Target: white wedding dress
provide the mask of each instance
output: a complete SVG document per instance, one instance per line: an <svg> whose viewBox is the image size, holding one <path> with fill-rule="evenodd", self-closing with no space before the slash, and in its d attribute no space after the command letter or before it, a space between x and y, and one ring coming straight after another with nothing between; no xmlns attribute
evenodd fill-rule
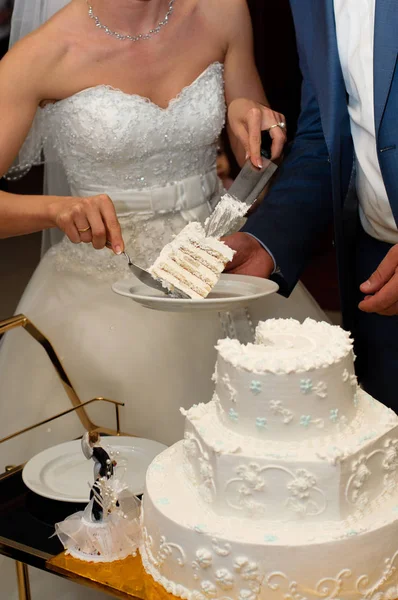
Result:
<svg viewBox="0 0 398 600"><path fill-rule="evenodd" d="M152 311L114 293L110 284L124 277L131 277L125 259L114 255L108 250L96 251L89 245L74 245L65 238L45 255L28 285L18 308L51 340L82 401L101 396L125 402L121 412L121 428L124 432L170 444L182 437L184 423L178 408L210 400L212 393L211 376L215 361L214 344L224 334L218 315L210 313L172 313ZM61 161L73 195L85 196L106 193L113 199L122 227L127 250L136 263L148 267L164 245L191 220L205 221L218 201L223 189L216 175L217 139L225 121L223 66L214 62L164 109L144 98L104 86L90 88L43 109L40 116L46 134L45 147L47 155L54 153ZM6 334L0 353L0 438L70 407L69 401L43 350L21 329ZM0 466L21 463L43 448L77 437L83 429L75 414L0 446ZM299 286L288 301L276 295L268 297L251 308L252 321L279 316L326 318L303 287ZM114 411L107 405L88 411L97 424L114 427ZM83 591L70 591L70 598L83 597ZM56 598L65 598L60 587ZM46 596L42 589L38 597L44 600Z"/></svg>

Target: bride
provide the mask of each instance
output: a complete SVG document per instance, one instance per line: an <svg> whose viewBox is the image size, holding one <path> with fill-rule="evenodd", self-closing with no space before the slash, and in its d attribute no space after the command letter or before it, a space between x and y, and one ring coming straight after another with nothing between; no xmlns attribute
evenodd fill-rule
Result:
<svg viewBox="0 0 398 600"><path fill-rule="evenodd" d="M215 360L214 343L224 334L218 317L209 313L181 314L151 311L113 293L110 284L130 275L124 258L118 255L125 247L136 263L148 267L165 244L191 220L205 220L217 203L223 190L216 174L217 140L225 121L226 105L243 96L266 105L266 99L253 61L250 17L244 0L71 0L36 1L22 0L16 3L16 13L47 22L16 44L0 64L0 175L18 176L46 156L46 196L20 196L0 192L0 236L18 235L37 230L61 231L63 239L48 250L29 283L18 308L51 340L82 401L100 395L126 403L121 414L122 431L170 444L182 436L183 421L178 408L210 400L212 393L211 375ZM69 402L43 351L22 329L6 334L0 353L0 438L69 408ZM1 466L19 464L44 447L79 436L83 430L76 416L71 416L1 446ZM320 309L300 286L289 300L271 296L251 308L253 321L271 316L322 317ZM259 125L255 115L249 121L250 144L244 149L231 134L231 142L241 165L247 151L255 161ZM89 413L96 422L112 427L113 413L102 407ZM264 130L284 119L269 109L261 124ZM285 136L278 127L273 129L275 158L280 151ZM19 152L19 165L11 167ZM114 252L104 247L108 239Z"/></svg>
<svg viewBox="0 0 398 600"><path fill-rule="evenodd" d="M222 190L216 174L217 139L225 121L225 105L242 96L267 103L253 61L250 19L244 0L185 0L93 0L93 7L85 0L72 0L37 30L15 45L0 65L0 173L6 173L30 130L20 158L25 169L38 159L43 145L51 182L62 166L70 191L62 196L20 197L2 193L2 225L11 235L57 226L67 235L43 257L17 308L50 338L81 399L102 396L125 402L121 417L122 431L170 444L182 436L182 419L178 408L210 399L212 392L210 377L214 364L214 344L223 333L218 317L207 313L181 314L151 311L113 293L110 284L130 274L124 258L117 255L125 246L135 262L147 268L166 242L190 220L205 220L218 201ZM0 353L0 396L8 419L1 419L0 437L68 408L68 401L46 358L23 330L8 333ZM62 420L40 436L33 434L7 443L1 451L3 464L21 462L45 445L80 434L77 417L70 417L69 423ZM253 310L253 320L279 314L303 316L321 314L302 289L287 302L277 297L260 302ZM114 415L102 408L90 413L97 422L111 424ZM269 110L267 128L284 118ZM243 163L245 151L241 147L236 156ZM154 30L137 41L132 36ZM109 238L115 252L103 247Z"/></svg>

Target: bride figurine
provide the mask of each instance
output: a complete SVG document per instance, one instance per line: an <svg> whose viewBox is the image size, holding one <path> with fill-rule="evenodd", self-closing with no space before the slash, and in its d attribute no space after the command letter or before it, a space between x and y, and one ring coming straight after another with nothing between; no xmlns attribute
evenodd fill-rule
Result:
<svg viewBox="0 0 398 600"><path fill-rule="evenodd" d="M112 562L136 554L140 539L140 503L117 472L116 463L101 445L100 436L95 432L86 432L82 438L82 450L85 457L94 460L94 482L91 488L90 501L85 510L72 515L62 522L56 524L56 533L63 544L67 552L76 558L91 562Z"/></svg>
<svg viewBox="0 0 398 600"><path fill-rule="evenodd" d="M92 513L94 521L101 521L103 517L103 500L101 494L101 483L108 481L114 474L114 469L116 466L116 461L111 459L108 453L102 447L99 433L95 432L86 432L82 438L82 451L86 459L94 459L94 483L91 489L90 496L90 500L93 500L92 507Z"/></svg>

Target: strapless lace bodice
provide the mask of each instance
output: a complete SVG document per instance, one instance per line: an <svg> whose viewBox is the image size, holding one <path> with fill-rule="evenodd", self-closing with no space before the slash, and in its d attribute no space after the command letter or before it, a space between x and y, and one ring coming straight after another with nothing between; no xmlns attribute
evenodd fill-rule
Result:
<svg viewBox="0 0 398 600"><path fill-rule="evenodd" d="M147 99L137 95L130 95L108 86L99 86L87 89L53 105L47 105L41 117L45 119L46 143L47 152L54 150L59 155L72 188L76 191L90 189L93 185L98 188L135 189L139 190L150 187L161 187L197 174L205 174L213 168L216 160L216 142L224 123L225 109L223 78L223 66L219 63L213 63L190 85L184 88L177 97L172 100L167 108L163 109Z"/></svg>
<svg viewBox="0 0 398 600"><path fill-rule="evenodd" d="M113 201L121 224L126 247L134 260L144 267L149 266L165 244L191 220L205 220L219 199L222 188L216 174L217 141L225 121L225 109L223 65L217 62L212 64L163 109L149 100L137 95L131 95L107 86L91 87L41 110L41 127L45 135L45 153L56 157L63 165L72 193L79 196L86 196L107 193ZM65 238L54 252L59 266L97 273L110 273L112 277L127 272L119 257L113 257L109 251L94 251L91 246L83 245L74 246Z"/></svg>

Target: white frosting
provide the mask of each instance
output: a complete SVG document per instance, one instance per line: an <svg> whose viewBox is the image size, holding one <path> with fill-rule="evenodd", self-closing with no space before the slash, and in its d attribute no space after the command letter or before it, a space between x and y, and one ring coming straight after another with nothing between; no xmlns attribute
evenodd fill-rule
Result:
<svg viewBox="0 0 398 600"><path fill-rule="evenodd" d="M330 325L325 322L318 322L311 319L306 319L303 324L293 319L270 319L264 322L260 322L256 330L256 344L241 345L238 340L225 339L219 342L217 348L220 355L234 366L255 373L263 373L268 372L277 374L300 373L332 365L348 356L352 356L352 350L353 344L349 334L340 328Z"/></svg>
<svg viewBox="0 0 398 600"><path fill-rule="evenodd" d="M301 324L288 320L261 323L257 331L257 345L245 346L229 339L218 343L219 355L215 376L216 392L211 403L196 405L186 412L185 439L157 457L148 472L144 497L142 557L145 569L172 594L190 600L317 600L395 600L398 596L398 416L358 388L353 370L352 345L348 335L338 328L308 320Z"/></svg>
<svg viewBox="0 0 398 600"><path fill-rule="evenodd" d="M247 212L249 208L247 204L241 202L229 194L227 193L223 195L212 214L206 221L204 226L207 235L216 238L220 238L239 230L244 225L245 221L244 216Z"/></svg>
<svg viewBox="0 0 398 600"><path fill-rule="evenodd" d="M185 472L199 492L200 498L209 504L215 512L223 516L238 516L258 520L260 526L268 529L272 520L276 529L284 521L318 522L323 530L325 520L343 521L350 518L350 523L363 517L363 510L371 510L373 503L383 495L388 487L396 484L398 473L398 418L377 401L369 403L369 396L360 391L358 417L351 425L337 430L334 435L317 440L310 438L300 442L295 438L276 444L274 440L250 438L225 429L218 419L215 402L193 408L188 411L183 445Z"/></svg>
<svg viewBox="0 0 398 600"><path fill-rule="evenodd" d="M153 277L160 280L164 286L172 292L176 289L184 292L189 296L196 299L205 298L216 284L225 266L233 257L234 251L220 241L211 237L207 237L201 224L197 222L191 222L169 243L165 246L159 256L149 270Z"/></svg>
<svg viewBox="0 0 398 600"><path fill-rule="evenodd" d="M277 600L316 600L320 598L340 600L394 600L398 595L389 595L398 583L398 500L397 492L377 502L372 512L356 523L345 522L340 528L335 521L326 521L318 528L305 522L265 523L238 517L220 516L200 501L198 490L188 483L184 472L181 468L182 454L181 444L177 444L160 456L149 470L144 498L143 525L144 541L140 550L145 569L172 594L190 600L269 600L273 598Z"/></svg>
<svg viewBox="0 0 398 600"><path fill-rule="evenodd" d="M218 343L218 358L216 372L216 400L219 410L219 418L226 428L252 437L272 439L282 442L293 437L297 440L328 435L349 424L355 418L357 410L357 383L354 371L352 344L348 334L339 328L307 319L303 324L293 320L271 320L259 325L256 332L257 344L242 345L238 340L225 339Z"/></svg>

